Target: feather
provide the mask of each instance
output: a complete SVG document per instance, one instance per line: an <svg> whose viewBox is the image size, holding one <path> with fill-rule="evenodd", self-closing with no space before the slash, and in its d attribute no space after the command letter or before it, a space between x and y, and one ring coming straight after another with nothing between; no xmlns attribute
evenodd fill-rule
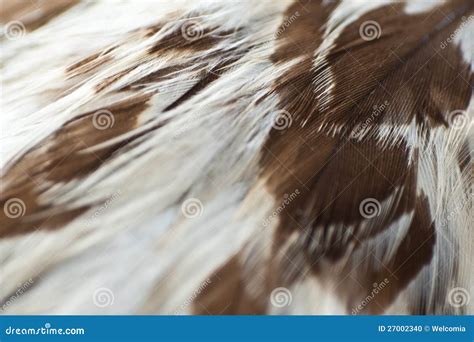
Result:
<svg viewBox="0 0 474 342"><path fill-rule="evenodd" d="M473 222L473 51L474 5L468 0L432 1L365 1L307 0L215 2L202 1L126 2L46 1L33 5L11 2L0 18L2 26L2 128L2 180L0 226L1 309L8 314L471 314L474 281L472 273Z"/></svg>

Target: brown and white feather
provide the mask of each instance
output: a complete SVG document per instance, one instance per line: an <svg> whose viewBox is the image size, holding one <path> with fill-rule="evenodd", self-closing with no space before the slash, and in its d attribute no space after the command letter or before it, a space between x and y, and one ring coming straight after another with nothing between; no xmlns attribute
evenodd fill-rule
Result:
<svg viewBox="0 0 474 342"><path fill-rule="evenodd" d="M13 40L1 35L2 53L2 182L0 222L0 303L7 314L141 313L161 314L350 314L371 293L373 285L386 281L386 288L357 313L366 314L474 314L472 301L461 307L449 302L450 290L458 287L474 294L473 261L474 234L473 161L474 6L470 0L422 1L241 0L225 2L203 1L140 1L128 2L48 1L7 6L0 19L5 32L13 19L24 23L25 36ZM270 303L273 289L285 288L292 294L292 304L281 308ZM102 287L112 290L115 304L105 307L94 305L94 292ZM381 27L377 39L364 39L359 28L373 20ZM380 205L376 217L361 215L361 203L370 198ZM25 205L23 215L12 218L5 209L12 198ZM192 198L198 205L199 215L183 216L183 203ZM12 302L17 287L31 279L33 284ZM287 121L283 129L276 123L282 113ZM197 37L187 37L185 29L191 25ZM101 115L105 115L107 127L97 127Z"/></svg>

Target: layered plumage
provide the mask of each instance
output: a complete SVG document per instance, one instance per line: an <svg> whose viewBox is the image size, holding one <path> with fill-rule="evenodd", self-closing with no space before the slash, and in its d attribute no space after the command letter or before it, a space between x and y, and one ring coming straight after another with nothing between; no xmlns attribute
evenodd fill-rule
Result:
<svg viewBox="0 0 474 342"><path fill-rule="evenodd" d="M314 0L199 2L171 1L96 2L63 0L4 6L2 13L2 184L0 222L0 299L4 312L11 314L35 313L270 314L473 314L473 188L473 60L474 4L469 0L433 1L318 1Z"/></svg>

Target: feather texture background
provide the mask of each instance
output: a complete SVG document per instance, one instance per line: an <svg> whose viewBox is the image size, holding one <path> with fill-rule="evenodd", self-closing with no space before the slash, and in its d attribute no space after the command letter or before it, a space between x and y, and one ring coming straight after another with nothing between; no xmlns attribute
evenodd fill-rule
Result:
<svg viewBox="0 0 474 342"><path fill-rule="evenodd" d="M297 0L267 1L55 1L2 1L2 182L0 222L0 303L6 314L99 314L126 313L173 314L473 314L473 198L473 60L474 4L469 0L431 1L321 1Z"/></svg>

